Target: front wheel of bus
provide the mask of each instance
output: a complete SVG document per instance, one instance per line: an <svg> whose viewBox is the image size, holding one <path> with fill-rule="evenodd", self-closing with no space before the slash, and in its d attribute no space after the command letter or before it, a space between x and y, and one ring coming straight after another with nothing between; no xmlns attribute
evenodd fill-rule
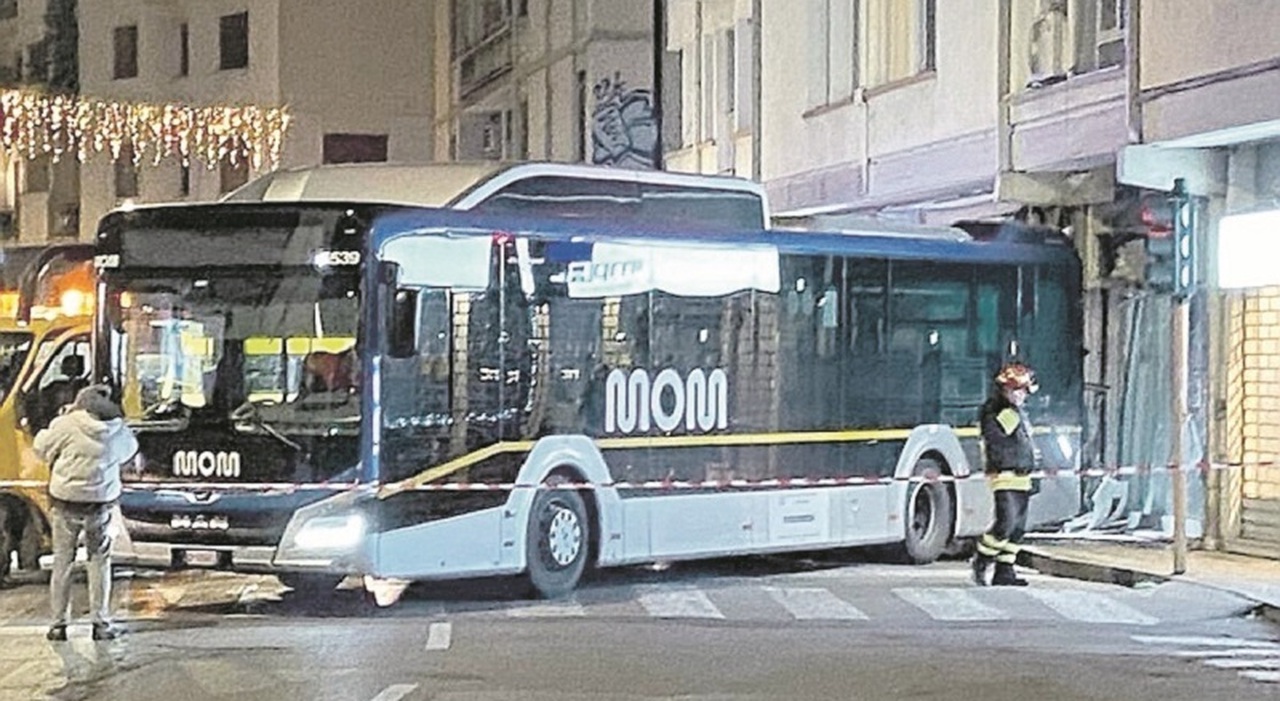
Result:
<svg viewBox="0 0 1280 701"><path fill-rule="evenodd" d="M585 570L590 540L590 526L586 504L576 489L555 486L562 481L557 480L546 483L534 499L526 541L529 582L537 594L544 598L558 598L569 594L576 586Z"/></svg>
<svg viewBox="0 0 1280 701"><path fill-rule="evenodd" d="M900 548L903 560L916 564L927 564L941 557L946 549L952 533L955 509L950 489L946 482L930 479L944 474L941 464L933 458L921 458L916 464L909 487L905 513L906 537Z"/></svg>

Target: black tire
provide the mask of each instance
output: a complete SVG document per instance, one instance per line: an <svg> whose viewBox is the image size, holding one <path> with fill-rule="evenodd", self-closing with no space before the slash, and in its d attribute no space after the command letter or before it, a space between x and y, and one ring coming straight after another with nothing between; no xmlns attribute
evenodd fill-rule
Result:
<svg viewBox="0 0 1280 701"><path fill-rule="evenodd" d="M948 482L926 480L914 480L910 483L904 511L906 538L897 548L900 559L911 564L926 564L938 560L947 549L954 527L955 505ZM913 471L913 478L944 475L941 464L935 459L926 457L919 460Z"/></svg>
<svg viewBox="0 0 1280 701"><path fill-rule="evenodd" d="M571 488L545 488L539 490L533 502L526 538L527 578L534 592L543 598L552 599L566 596L573 591L585 572L590 546L591 526L586 505L578 490ZM564 479L552 479L547 482L547 487L553 487Z"/></svg>

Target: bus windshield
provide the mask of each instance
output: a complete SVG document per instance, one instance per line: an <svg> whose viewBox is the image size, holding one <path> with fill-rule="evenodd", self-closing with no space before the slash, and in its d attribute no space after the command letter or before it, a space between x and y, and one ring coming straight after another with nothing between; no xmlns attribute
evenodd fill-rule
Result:
<svg viewBox="0 0 1280 701"><path fill-rule="evenodd" d="M233 269L208 270L186 275L132 273L112 286L113 314L109 353L113 374L121 387L126 417L140 427L179 427L191 421L231 421L237 431L315 435L355 434L359 422L359 384L355 352L359 281L354 269L325 272L310 267L286 269L277 274Z"/></svg>

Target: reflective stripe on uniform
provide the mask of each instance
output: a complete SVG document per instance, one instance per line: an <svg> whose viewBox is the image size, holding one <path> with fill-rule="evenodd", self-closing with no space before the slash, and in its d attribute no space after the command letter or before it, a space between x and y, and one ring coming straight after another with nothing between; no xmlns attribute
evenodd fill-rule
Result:
<svg viewBox="0 0 1280 701"><path fill-rule="evenodd" d="M997 562L1015 564L1017 556L1020 551L1020 547L1017 543L1007 540L1000 539L988 532L980 538L976 547L978 553L984 557L995 558Z"/></svg>
<svg viewBox="0 0 1280 701"><path fill-rule="evenodd" d="M1020 474L1010 471L1003 471L989 477L991 489L996 490L1030 491L1032 484L1032 479L1030 474Z"/></svg>
<svg viewBox="0 0 1280 701"><path fill-rule="evenodd" d="M989 533L982 536L978 541L976 547L978 553L985 557L996 557L1002 552L1008 541L997 538Z"/></svg>
<svg viewBox="0 0 1280 701"><path fill-rule="evenodd" d="M1012 408L1006 407L997 414L995 418L1000 427L1006 435L1012 435L1019 425L1021 421L1019 413Z"/></svg>

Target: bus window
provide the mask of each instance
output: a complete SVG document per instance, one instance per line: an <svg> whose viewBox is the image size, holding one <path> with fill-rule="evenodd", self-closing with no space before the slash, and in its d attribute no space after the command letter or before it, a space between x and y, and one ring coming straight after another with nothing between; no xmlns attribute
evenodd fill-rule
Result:
<svg viewBox="0 0 1280 701"><path fill-rule="evenodd" d="M571 218L620 219L735 230L764 229L764 203L761 197L751 192L618 180L560 176L537 176L513 182L474 207L477 212Z"/></svg>
<svg viewBox="0 0 1280 701"><path fill-rule="evenodd" d="M703 227L736 230L763 229L766 225L763 215L764 205L759 196L749 192L673 186L656 183L642 183L642 202L639 216L644 221L657 221L685 225L695 224Z"/></svg>
<svg viewBox="0 0 1280 701"><path fill-rule="evenodd" d="M567 218L634 219L641 215L641 195L639 185L633 182L617 180L575 178L562 176L544 176L517 180L474 207L473 212Z"/></svg>

